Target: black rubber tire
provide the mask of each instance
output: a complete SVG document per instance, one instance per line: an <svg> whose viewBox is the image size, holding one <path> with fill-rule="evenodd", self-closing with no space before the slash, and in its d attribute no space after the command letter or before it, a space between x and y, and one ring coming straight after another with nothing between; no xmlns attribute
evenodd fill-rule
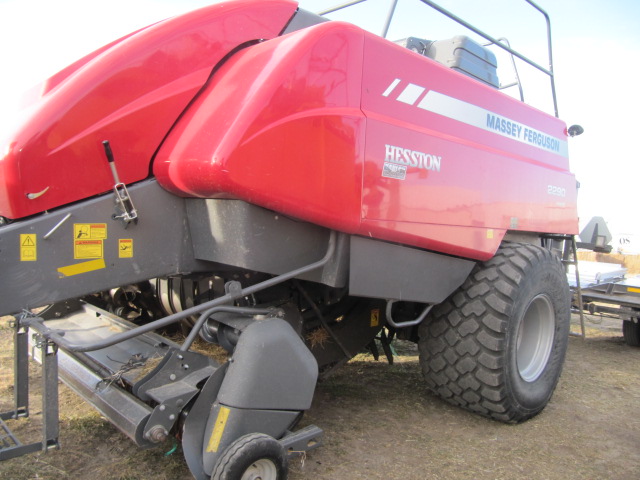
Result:
<svg viewBox="0 0 640 480"><path fill-rule="evenodd" d="M275 439L268 435L257 433L252 433L240 437L227 447L214 466L211 476L211 480L241 480L246 473L247 478L259 478L263 480L286 480L288 475L288 458L283 446ZM262 471L263 475L251 476L252 470Z"/></svg>
<svg viewBox="0 0 640 480"><path fill-rule="evenodd" d="M630 346L639 347L640 345L640 323L633 322L632 320L624 320L622 328L623 336L626 344Z"/></svg>
<svg viewBox="0 0 640 480"><path fill-rule="evenodd" d="M548 403L555 389L562 369L567 346L570 321L570 291L562 263L552 252L539 246L525 244L505 243L491 260L476 265L463 285L446 300L435 308L419 329L420 363L429 389L450 403L491 418L509 423L522 422L538 414ZM530 363L531 369L524 368Z"/></svg>

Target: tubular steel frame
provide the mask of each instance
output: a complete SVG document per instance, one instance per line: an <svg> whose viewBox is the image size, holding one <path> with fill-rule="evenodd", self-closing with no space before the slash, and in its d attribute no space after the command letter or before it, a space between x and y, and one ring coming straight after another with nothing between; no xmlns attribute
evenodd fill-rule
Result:
<svg viewBox="0 0 640 480"><path fill-rule="evenodd" d="M545 68L502 42L498 39L488 34L431 0L417 0L432 8L485 39L503 50L516 57L550 77L551 90L555 116L559 116L558 112L554 73L553 68L553 57L552 50L550 16L544 10L531 0L523 0L544 16L546 23L549 67ZM368 0L354 0L330 8L316 13L323 16L364 2ZM390 24L394 15L398 0L392 0L392 4L386 19L384 28L381 36L386 38Z"/></svg>

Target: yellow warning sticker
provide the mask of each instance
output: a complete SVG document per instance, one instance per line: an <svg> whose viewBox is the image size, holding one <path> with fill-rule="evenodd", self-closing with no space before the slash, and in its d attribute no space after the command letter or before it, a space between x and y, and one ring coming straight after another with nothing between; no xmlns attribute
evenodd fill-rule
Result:
<svg viewBox="0 0 640 480"><path fill-rule="evenodd" d="M37 261L37 241L36 234L20 234L20 261Z"/></svg>
<svg viewBox="0 0 640 480"><path fill-rule="evenodd" d="M92 259L103 258L103 240L74 240L74 259Z"/></svg>
<svg viewBox="0 0 640 480"><path fill-rule="evenodd" d="M133 258L133 239L119 239L118 250L118 254L119 258Z"/></svg>
<svg viewBox="0 0 640 480"><path fill-rule="evenodd" d="M640 293L640 288L631 287L627 287L627 291L629 292L636 293Z"/></svg>
<svg viewBox="0 0 640 480"><path fill-rule="evenodd" d="M378 327L380 323L380 310L378 309L372 309L370 313L370 327L375 328L373 327Z"/></svg>
<svg viewBox="0 0 640 480"><path fill-rule="evenodd" d="M229 408L220 405L220 408L215 424L213 431L208 443L206 451L209 452L217 452L219 447L222 436L229 416L230 410Z"/></svg>
<svg viewBox="0 0 640 480"><path fill-rule="evenodd" d="M486 236L487 239L493 239L494 237L494 230L492 229L487 229Z"/></svg>
<svg viewBox="0 0 640 480"><path fill-rule="evenodd" d="M98 240L96 239L103 240L107 238L107 223L97 223L93 224L89 223L84 224L74 224L74 239L79 240Z"/></svg>

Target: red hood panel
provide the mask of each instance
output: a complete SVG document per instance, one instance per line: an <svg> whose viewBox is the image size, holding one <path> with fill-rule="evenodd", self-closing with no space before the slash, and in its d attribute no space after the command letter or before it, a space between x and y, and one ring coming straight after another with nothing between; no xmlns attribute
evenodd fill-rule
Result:
<svg viewBox="0 0 640 480"><path fill-rule="evenodd" d="M25 118L9 136L3 132L0 148L0 216L16 219L44 211L107 191L114 183L101 144L103 140L109 140L113 149L121 181L129 183L149 177L151 159L170 128L207 80L213 68L233 49L247 42L275 37L282 31L297 8L297 3L287 0L241 0L217 4L157 23L110 44L85 57L45 82L40 98L30 108ZM26 195L44 192L36 198L30 200Z"/></svg>

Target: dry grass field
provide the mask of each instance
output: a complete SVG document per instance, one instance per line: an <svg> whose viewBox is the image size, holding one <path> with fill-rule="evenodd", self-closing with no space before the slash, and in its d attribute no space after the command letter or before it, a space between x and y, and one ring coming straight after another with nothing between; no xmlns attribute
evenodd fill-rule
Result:
<svg viewBox="0 0 640 480"><path fill-rule="evenodd" d="M416 349L410 344L398 343L395 365L390 366L367 355L360 355L318 387L313 406L302 422L316 424L325 430L325 446L292 463L290 479L396 479L400 480L445 479L637 479L640 466L640 419L637 413L640 402L640 349L628 347L621 338L619 321L600 322L598 318L590 317L587 340L570 337L568 355L561 381L548 407L537 417L521 425L506 425L482 418L444 403L427 392L421 380ZM0 463L0 478L10 480L38 479L163 480L186 480L191 478L181 456L180 446L171 441L153 450L141 451L65 387L61 387L61 449L32 455ZM0 408L9 410L12 384L11 333L5 316L0 322ZM10 422L23 439L37 439L39 431L39 400L38 366L32 364L33 388L32 418Z"/></svg>

